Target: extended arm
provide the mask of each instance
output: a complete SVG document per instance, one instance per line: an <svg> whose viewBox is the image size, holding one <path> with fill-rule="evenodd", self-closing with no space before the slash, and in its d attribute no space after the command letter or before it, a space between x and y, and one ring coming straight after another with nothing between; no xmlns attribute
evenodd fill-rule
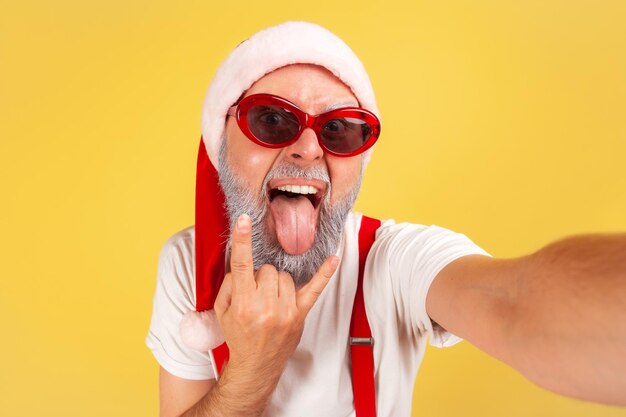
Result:
<svg viewBox="0 0 626 417"><path fill-rule="evenodd" d="M568 238L550 245L531 255L511 260L496 260L482 256L469 256L456 260L441 271L433 283L427 298L427 310L430 317L446 329L464 338L491 355L511 365L536 384L561 394L604 403L626 405L626 235L593 235Z"/></svg>

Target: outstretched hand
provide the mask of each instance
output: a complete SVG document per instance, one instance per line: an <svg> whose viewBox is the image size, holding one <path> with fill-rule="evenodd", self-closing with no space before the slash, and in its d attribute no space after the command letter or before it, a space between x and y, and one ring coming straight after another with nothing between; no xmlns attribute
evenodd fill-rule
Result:
<svg viewBox="0 0 626 417"><path fill-rule="evenodd" d="M316 273L307 284L296 290L291 274L283 271L277 271L273 265L263 265L255 273L251 245L251 220L246 214L238 218L233 231L230 263L231 271L226 275L215 303L215 310L230 351L230 363L249 366L267 366L269 361L282 371L287 360L299 343L306 317L336 270L339 260L335 255L327 258Z"/></svg>

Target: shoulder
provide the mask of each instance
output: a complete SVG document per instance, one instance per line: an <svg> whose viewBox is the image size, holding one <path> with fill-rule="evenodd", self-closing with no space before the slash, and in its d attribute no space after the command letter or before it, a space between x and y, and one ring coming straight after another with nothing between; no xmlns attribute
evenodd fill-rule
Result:
<svg viewBox="0 0 626 417"><path fill-rule="evenodd" d="M168 295L176 295L173 299L185 299L185 308L193 307L190 303L195 303L195 227L191 226L177 232L167 239L163 245L160 253L158 267L158 285L162 287Z"/></svg>
<svg viewBox="0 0 626 417"><path fill-rule="evenodd" d="M387 250L409 245L413 247L418 247L424 250L428 250L441 251L451 247L462 246L476 247L474 243L465 235L437 225L428 225L405 222L398 223L393 219L381 219L381 224L376 233L376 238L372 250ZM357 212L351 212L346 221L346 235L356 237L358 234L364 214Z"/></svg>
<svg viewBox="0 0 626 417"><path fill-rule="evenodd" d="M376 238L369 253L368 262L381 268L392 275L404 279L409 275L427 275L430 279L447 264L460 257L472 254L489 255L465 235L439 226L408 223L397 223L393 220L384 220L376 234Z"/></svg>
<svg viewBox="0 0 626 417"><path fill-rule="evenodd" d="M452 247L460 245L463 246L468 245L473 246L471 240L465 235L437 225L427 225L410 223L406 222L398 223L390 219L382 222L381 226L377 232L375 244L388 249L398 249L402 247L410 246L427 251L433 251L440 252Z"/></svg>
<svg viewBox="0 0 626 417"><path fill-rule="evenodd" d="M161 250L159 258L159 265L185 267L189 262L193 263L195 252L195 226L191 226L177 232L168 238L164 243Z"/></svg>
<svg viewBox="0 0 626 417"><path fill-rule="evenodd" d="M175 257L176 255L183 256L189 256L193 255L195 239L195 226L190 226L177 232L168 238L164 243L162 248L160 257Z"/></svg>

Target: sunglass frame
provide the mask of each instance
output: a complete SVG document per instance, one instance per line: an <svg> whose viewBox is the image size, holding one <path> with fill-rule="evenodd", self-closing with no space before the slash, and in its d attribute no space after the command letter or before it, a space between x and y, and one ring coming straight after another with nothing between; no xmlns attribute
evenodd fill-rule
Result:
<svg viewBox="0 0 626 417"><path fill-rule="evenodd" d="M229 108L228 115L235 116L239 127L246 137L258 145L269 148L280 148L288 146L296 142L306 128L311 128L315 133L321 148L330 155L341 157L350 157L358 155L370 149L376 142L380 136L381 124L375 114L365 109L357 107L350 107L340 108L316 115L310 115L291 102L281 97L270 94L255 94L245 97L237 104ZM295 115L299 123L299 130L290 140L275 144L265 142L254 134L250 128L247 116L250 108L261 105L270 105L284 108ZM346 152L336 152L326 146L321 135L321 129L327 121L339 118L352 118L362 120L370 126L371 132L366 141L356 151Z"/></svg>

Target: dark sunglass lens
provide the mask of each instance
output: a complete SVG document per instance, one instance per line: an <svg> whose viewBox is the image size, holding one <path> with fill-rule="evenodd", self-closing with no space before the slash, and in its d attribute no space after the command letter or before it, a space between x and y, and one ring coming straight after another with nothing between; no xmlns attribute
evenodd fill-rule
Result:
<svg viewBox="0 0 626 417"><path fill-rule="evenodd" d="M248 111L247 117L250 130L259 140L269 144L278 144L286 142L290 140L296 135L299 130L299 123L297 117L291 112L283 108L277 106L260 105L251 107Z"/></svg>
<svg viewBox="0 0 626 417"><path fill-rule="evenodd" d="M337 118L327 121L322 127L321 134L324 143L326 147L334 152L341 153L351 153L362 147L368 140L372 132L371 126L366 122L362 120L354 118Z"/></svg>

